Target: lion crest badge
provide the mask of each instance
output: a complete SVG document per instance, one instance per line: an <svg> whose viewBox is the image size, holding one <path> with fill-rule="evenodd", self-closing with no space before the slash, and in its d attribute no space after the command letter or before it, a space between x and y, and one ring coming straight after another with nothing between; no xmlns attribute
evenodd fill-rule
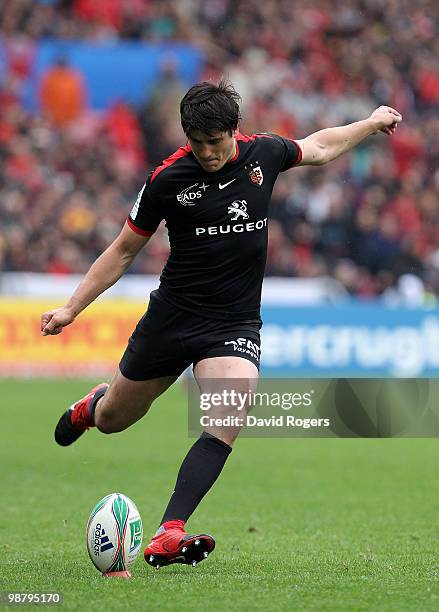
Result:
<svg viewBox="0 0 439 612"><path fill-rule="evenodd" d="M257 161L246 168L251 183L260 187L263 183L264 178L263 173L258 161Z"/></svg>

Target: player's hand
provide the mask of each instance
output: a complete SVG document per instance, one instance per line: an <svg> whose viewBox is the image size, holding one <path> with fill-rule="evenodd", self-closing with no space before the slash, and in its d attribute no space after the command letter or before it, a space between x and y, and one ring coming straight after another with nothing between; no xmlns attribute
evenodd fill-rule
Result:
<svg viewBox="0 0 439 612"><path fill-rule="evenodd" d="M50 335L56 335L62 332L62 329L74 321L75 317L72 311L66 307L62 307L43 313L41 317L41 332L43 336Z"/></svg>
<svg viewBox="0 0 439 612"><path fill-rule="evenodd" d="M370 119L373 121L375 128L375 133L381 131L388 135L392 135L395 131L398 125L402 120L401 114L396 110L390 107L386 106L380 106L370 115Z"/></svg>

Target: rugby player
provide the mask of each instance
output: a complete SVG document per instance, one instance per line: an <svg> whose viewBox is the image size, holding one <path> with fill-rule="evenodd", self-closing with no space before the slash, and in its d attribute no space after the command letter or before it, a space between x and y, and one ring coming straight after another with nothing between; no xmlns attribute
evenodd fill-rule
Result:
<svg viewBox="0 0 439 612"><path fill-rule="evenodd" d="M395 109L382 105L366 119L348 125L320 130L301 140L294 140L267 133L246 136L239 132L239 96L229 82L215 84L204 82L193 86L182 99L180 109L182 127L188 141L148 176L118 237L93 264L67 303L42 315L41 330L43 335L57 335L102 293L120 278L164 219L169 232L170 254L161 276L159 288L151 293L148 309L135 328L111 384L102 383L64 412L56 426L55 439L62 446L70 445L93 426L107 434L124 430L144 416L154 401L192 364L195 378L202 392L205 379L224 379L257 380L260 351L260 297L267 250L267 212L274 184L279 173L301 165L321 165L335 159L378 131L393 134L402 117ZM185 523L217 479L230 453L238 431L214 433L206 430L190 449L180 468L174 490L156 533L145 550L145 560L155 567L177 562L195 565L213 550L215 543L211 536L204 534L188 535L185 530Z"/></svg>

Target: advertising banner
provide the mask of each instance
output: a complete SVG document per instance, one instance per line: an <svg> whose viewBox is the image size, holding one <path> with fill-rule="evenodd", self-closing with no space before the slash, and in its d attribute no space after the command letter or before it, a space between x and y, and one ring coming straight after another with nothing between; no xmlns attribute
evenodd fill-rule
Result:
<svg viewBox="0 0 439 612"><path fill-rule="evenodd" d="M42 313L55 307L53 302L0 299L0 376L109 376L113 374L135 325L147 307L141 302L121 300L98 301L92 305L77 318L73 325L66 327L61 334L54 336L42 336L40 330L40 318Z"/></svg>
<svg viewBox="0 0 439 612"><path fill-rule="evenodd" d="M340 305L320 306L303 308L263 307L262 351L261 356L262 372L268 376L363 377L435 377L439 375L439 309L386 308L378 304L364 305L353 302L344 302Z"/></svg>
<svg viewBox="0 0 439 612"><path fill-rule="evenodd" d="M261 375L269 377L372 377L392 377L403 378L439 376L439 310L406 309L402 308L389 309L378 305L365 305L347 302L342 305L301 307L285 306L264 306L262 312L264 323L262 330ZM40 332L40 314L54 307L57 302L16 298L2 298L0 302L0 376L20 375L65 376L111 375L117 366L134 327L146 308L146 303L137 300L119 299L100 300L92 305L58 336L43 337Z"/></svg>

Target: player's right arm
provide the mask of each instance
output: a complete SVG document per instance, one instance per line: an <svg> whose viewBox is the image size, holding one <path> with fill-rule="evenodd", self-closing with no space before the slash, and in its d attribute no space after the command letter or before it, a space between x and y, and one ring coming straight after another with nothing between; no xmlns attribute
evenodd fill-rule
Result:
<svg viewBox="0 0 439 612"><path fill-rule="evenodd" d="M118 237L113 242L99 257L93 264L67 303L62 307L43 313L41 319L41 329L42 335L55 335L61 333L63 328L73 322L79 313L83 310L108 288L115 284L128 268L137 254L146 244L150 236L143 236L132 230L126 222Z"/></svg>

